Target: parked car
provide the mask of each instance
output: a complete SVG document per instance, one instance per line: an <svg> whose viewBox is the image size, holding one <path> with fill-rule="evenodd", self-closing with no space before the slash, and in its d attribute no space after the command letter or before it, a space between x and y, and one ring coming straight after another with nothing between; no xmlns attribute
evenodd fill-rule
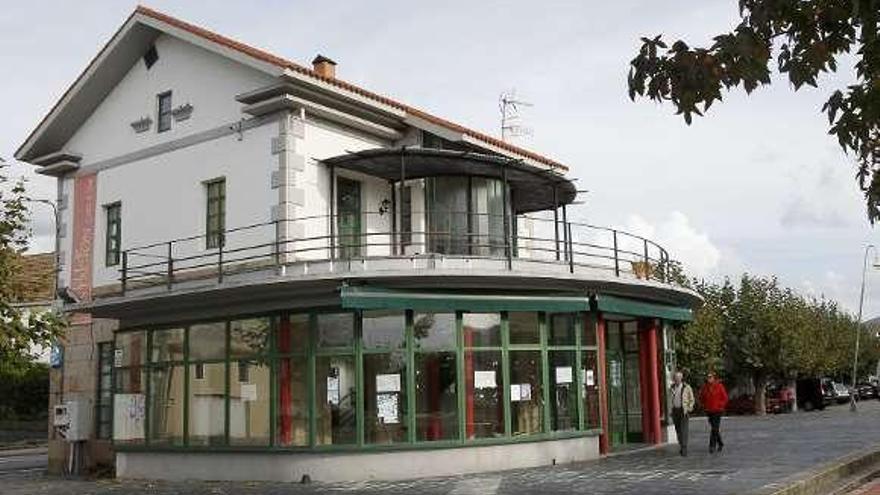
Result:
<svg viewBox="0 0 880 495"><path fill-rule="evenodd" d="M878 398L877 387L870 383L863 383L856 384L855 390L856 390L858 399L862 400Z"/></svg>
<svg viewBox="0 0 880 495"><path fill-rule="evenodd" d="M838 404L842 404L850 401L851 394L849 389L841 383L837 382L833 382L832 386L833 386L834 395L835 399Z"/></svg>
<svg viewBox="0 0 880 495"><path fill-rule="evenodd" d="M816 409L820 410L824 409L827 404L824 388L821 379L817 378L803 378L796 381L796 395L798 408L802 410L809 411Z"/></svg>
<svg viewBox="0 0 880 495"><path fill-rule="evenodd" d="M834 388L834 383L831 379L827 378L823 378L821 381L822 385L823 395L823 399L826 405L833 404L836 400L836 394Z"/></svg>

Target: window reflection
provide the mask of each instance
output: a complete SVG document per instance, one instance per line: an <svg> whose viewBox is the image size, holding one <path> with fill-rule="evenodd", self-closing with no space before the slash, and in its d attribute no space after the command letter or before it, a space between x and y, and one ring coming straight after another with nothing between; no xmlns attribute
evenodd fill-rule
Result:
<svg viewBox="0 0 880 495"><path fill-rule="evenodd" d="M443 350L456 348L456 324L455 313L415 313L413 320L413 332L416 348L424 350Z"/></svg>
<svg viewBox="0 0 880 495"><path fill-rule="evenodd" d="M458 438L457 368L455 352L430 352L416 354L415 359L416 382L415 386L416 400L416 413L417 441L449 440Z"/></svg>
<svg viewBox="0 0 880 495"><path fill-rule="evenodd" d="M270 425L270 370L269 366L256 360L243 360L231 362L229 367L230 399L230 445L269 445Z"/></svg>
<svg viewBox="0 0 880 495"><path fill-rule="evenodd" d="M497 351L485 351L465 350L465 372L466 376L465 399L465 424L466 438L470 439L502 436L504 432L501 353Z"/></svg>
<svg viewBox="0 0 880 495"><path fill-rule="evenodd" d="M225 444L225 425L226 413L225 404L226 392L225 379L226 367L225 363L213 363L200 365L203 367L202 378L197 377L195 370L198 365L192 365L190 371L189 395L188 399L189 421L188 433L190 445L220 445Z"/></svg>
<svg viewBox="0 0 880 495"><path fill-rule="evenodd" d="M151 372L149 401L149 439L152 444L181 444L183 440L184 366L168 366L153 369Z"/></svg>
<svg viewBox="0 0 880 495"><path fill-rule="evenodd" d="M470 346L477 347L501 346L500 322L501 322L500 314L496 313L464 313L462 324L465 348Z"/></svg>
<svg viewBox="0 0 880 495"><path fill-rule="evenodd" d="M364 371L364 405L365 439L366 443L399 443L407 440L406 387L406 354L401 351L390 353L363 355Z"/></svg>
<svg viewBox="0 0 880 495"><path fill-rule="evenodd" d="M510 394L512 426L514 435L526 435L539 433L543 431L543 413L542 360L540 351L510 351Z"/></svg>
<svg viewBox="0 0 880 495"><path fill-rule="evenodd" d="M317 400L317 420L316 443L322 445L351 444L357 442L356 427L356 376L353 356L318 356L317 361L316 378Z"/></svg>

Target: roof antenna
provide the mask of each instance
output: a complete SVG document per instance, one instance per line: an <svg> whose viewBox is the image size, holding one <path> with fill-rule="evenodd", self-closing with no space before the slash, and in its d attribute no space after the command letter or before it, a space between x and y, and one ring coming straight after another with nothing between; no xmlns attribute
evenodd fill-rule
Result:
<svg viewBox="0 0 880 495"><path fill-rule="evenodd" d="M500 95L499 103L499 107L501 115L501 133L502 141L508 142L510 138L514 138L526 136L531 136L533 132L532 128L521 125L521 118L519 111L521 107L529 107L534 106L530 103L517 98L515 89L511 89L510 91L504 92Z"/></svg>

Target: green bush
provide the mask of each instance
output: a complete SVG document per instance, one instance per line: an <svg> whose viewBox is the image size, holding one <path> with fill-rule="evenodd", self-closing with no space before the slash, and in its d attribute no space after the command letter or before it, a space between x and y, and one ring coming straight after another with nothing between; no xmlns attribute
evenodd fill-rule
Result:
<svg viewBox="0 0 880 495"><path fill-rule="evenodd" d="M43 418L47 417L48 411L49 381L49 367L44 363L21 361L14 363L0 363L0 420L25 420Z"/></svg>

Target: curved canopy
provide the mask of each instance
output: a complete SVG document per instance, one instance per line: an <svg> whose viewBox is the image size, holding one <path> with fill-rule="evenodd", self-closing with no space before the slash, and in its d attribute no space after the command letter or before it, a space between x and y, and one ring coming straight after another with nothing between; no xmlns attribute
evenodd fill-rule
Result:
<svg viewBox="0 0 880 495"><path fill-rule="evenodd" d="M574 184L556 172L526 164L519 160L497 156L464 151L418 148L377 148L338 156L323 160L324 163L397 182L403 177L407 180L439 176L479 176L503 179L505 172L510 185L512 206L515 213L525 213L550 209L574 202L576 191ZM554 188L557 201L554 205Z"/></svg>

